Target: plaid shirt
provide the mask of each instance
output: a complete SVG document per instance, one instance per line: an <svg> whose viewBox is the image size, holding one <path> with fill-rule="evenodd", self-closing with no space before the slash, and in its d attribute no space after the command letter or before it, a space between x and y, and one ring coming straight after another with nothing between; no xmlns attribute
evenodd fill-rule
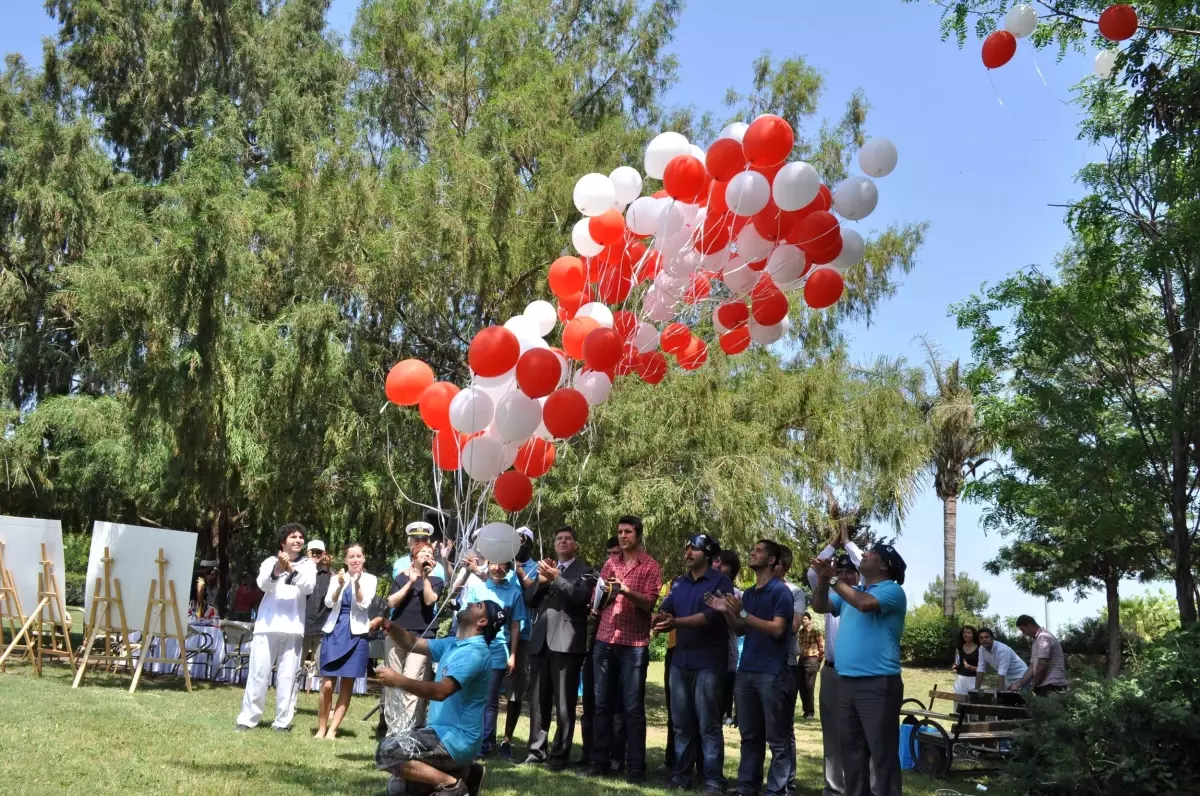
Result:
<svg viewBox="0 0 1200 796"><path fill-rule="evenodd" d="M799 657L803 658L808 657L820 657L824 655L824 640L821 631L815 627L811 626L806 631L802 626L797 633L797 644Z"/></svg>
<svg viewBox="0 0 1200 796"><path fill-rule="evenodd" d="M615 577L621 580L629 590L644 596L650 600L651 612L640 611L626 595L620 594L609 605L602 609L596 638L603 643L637 647L649 646L651 625L651 614L662 587L662 575L660 565L643 551L639 551L631 564L626 564L622 556L611 556L601 569L601 578L605 580Z"/></svg>

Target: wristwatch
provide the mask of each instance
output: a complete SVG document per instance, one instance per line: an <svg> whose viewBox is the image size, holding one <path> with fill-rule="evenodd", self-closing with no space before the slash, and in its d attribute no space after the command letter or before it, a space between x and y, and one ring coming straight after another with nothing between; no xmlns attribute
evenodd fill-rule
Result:
<svg viewBox="0 0 1200 796"><path fill-rule="evenodd" d="M836 587L840 583L838 576L834 575L830 580L830 588Z"/></svg>
<svg viewBox="0 0 1200 796"><path fill-rule="evenodd" d="M740 612L739 614L741 619L746 619L748 615L748 612L743 608Z"/></svg>

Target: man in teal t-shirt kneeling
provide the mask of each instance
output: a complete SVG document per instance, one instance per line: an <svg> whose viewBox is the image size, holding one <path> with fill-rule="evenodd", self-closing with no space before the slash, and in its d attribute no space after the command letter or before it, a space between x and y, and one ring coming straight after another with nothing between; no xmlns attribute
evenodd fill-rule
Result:
<svg viewBox="0 0 1200 796"><path fill-rule="evenodd" d="M906 565L899 553L890 544L877 544L864 556L859 567L862 586L838 580L833 560L813 559L812 566L819 578L813 597L814 609L840 617L837 641L838 706L837 711L846 796L901 796L902 790L899 756L899 714L903 696L900 659L900 641L906 617L906 598L903 587Z"/></svg>
<svg viewBox="0 0 1200 796"><path fill-rule="evenodd" d="M503 607L493 602L473 602L464 606L457 616L457 633L455 637L433 640L421 639L384 619L374 619L403 650L429 656L437 665L437 677L433 682L415 680L390 669L379 669L377 673L382 685L402 689L430 702L426 727L383 739L376 752L376 766L393 774L387 786L389 796L396 794L452 796L474 796L479 793L486 769L473 761L481 747L491 665L490 644L508 620Z"/></svg>

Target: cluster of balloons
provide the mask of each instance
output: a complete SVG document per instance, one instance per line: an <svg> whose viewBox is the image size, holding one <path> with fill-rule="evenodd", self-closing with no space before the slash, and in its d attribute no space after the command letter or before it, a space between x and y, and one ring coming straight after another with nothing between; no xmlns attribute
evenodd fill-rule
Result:
<svg viewBox="0 0 1200 796"><path fill-rule="evenodd" d="M416 407L432 434L432 461L442 471L460 471L473 481L490 487L494 501L508 513L524 510L533 498L533 481L554 466L557 443L583 431L592 408L605 403L618 377L634 375L649 385L661 383L673 362L682 370L697 370L709 359L708 343L693 331L709 305L719 347L730 356L746 350L753 341L766 346L781 339L789 327L790 294L799 294L810 308L833 306L844 292L842 272L859 264L865 255L864 237L841 223L865 218L877 207L879 196L874 179L888 175L897 166L897 149L888 139L870 139L858 153L862 171L829 188L812 164L788 160L795 147L795 135L786 120L770 114L728 126L705 152L674 131L657 135L645 150L644 174L628 166L579 178L572 195L581 216L571 234L575 254L561 256L550 265L546 282L557 303L537 300L502 325L482 329L471 341L467 357L473 379L465 389L437 379L428 364L411 358L393 366L384 387L392 404ZM644 177L662 181L662 190L643 196ZM503 528L491 530L506 543L511 538ZM546 341L562 325L557 347Z"/></svg>
<svg viewBox="0 0 1200 796"><path fill-rule="evenodd" d="M995 69L1007 64L1015 55L1018 39L1027 37L1033 33L1038 23L1037 11L1029 4L1021 3L1012 7L1006 14L1003 29L994 32L985 39L982 49L982 59L986 68ZM1127 40L1135 35L1139 25L1136 11L1131 5L1117 4L1109 7L1102 13L1097 22L1100 35L1114 43ZM1103 50L1095 56L1094 69L1097 76L1107 79L1111 76L1116 63L1117 53L1113 50Z"/></svg>

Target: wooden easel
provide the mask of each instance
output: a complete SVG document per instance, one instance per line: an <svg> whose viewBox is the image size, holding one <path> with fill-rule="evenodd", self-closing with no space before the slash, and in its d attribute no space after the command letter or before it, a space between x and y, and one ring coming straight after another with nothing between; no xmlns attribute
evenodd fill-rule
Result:
<svg viewBox="0 0 1200 796"><path fill-rule="evenodd" d="M2 640L6 623L9 638L16 639L18 631L26 622L26 618L21 608L20 601L11 572L7 568L4 557L4 541L0 540L0 638ZM23 645L19 648L24 651L27 657L31 655L31 651L28 645ZM5 671L5 664L0 661L0 672Z"/></svg>
<svg viewBox="0 0 1200 796"><path fill-rule="evenodd" d="M102 572L95 581L87 625L89 630L83 650L83 655L72 686L77 688L81 683L89 662L95 663L100 662L110 664L124 662L128 673L134 670L128 624L126 620L119 579L111 577L111 565L113 561L106 545L101 561ZM104 653L91 654L96 640L101 631L104 635ZM113 650L113 634L117 634L125 650L124 654ZM112 616L114 605L120 622L119 626L114 625Z"/></svg>
<svg viewBox="0 0 1200 796"><path fill-rule="evenodd" d="M185 650L185 638L177 601L175 583L166 578L166 561L163 547L158 549L158 556L155 560L158 565L158 578L151 581L141 644L142 649L137 662L129 692L134 693L139 683L146 662L180 664L183 672L186 690L192 692L190 673ZM160 652L164 648L168 638L174 638L178 644L178 656L171 658L160 656L150 657L152 642L156 635L159 639ZM175 629L173 635L167 632L167 618L173 618Z"/></svg>
<svg viewBox="0 0 1200 796"><path fill-rule="evenodd" d="M50 559L45 543L41 544L42 570L38 577L39 602L0 658L0 667L23 637L31 648L32 660L36 674L40 677L44 657L65 657L74 674L76 668L69 633L69 620L62 597L58 592L53 574L53 563ZM49 625L49 649L46 649L46 625ZM31 633L31 627L36 623L37 630Z"/></svg>

